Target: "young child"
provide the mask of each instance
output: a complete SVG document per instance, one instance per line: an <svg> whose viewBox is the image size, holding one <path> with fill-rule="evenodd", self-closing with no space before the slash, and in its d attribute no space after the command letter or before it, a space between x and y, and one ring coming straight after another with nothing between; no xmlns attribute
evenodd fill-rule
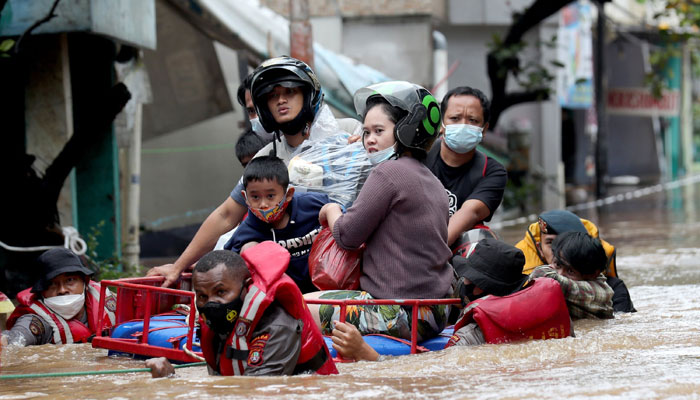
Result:
<svg viewBox="0 0 700 400"><path fill-rule="evenodd" d="M250 129L248 129L242 133L236 143L235 148L236 155L241 165L245 168L250 161L260 149L262 149L268 142L265 141Z"/></svg>
<svg viewBox="0 0 700 400"><path fill-rule="evenodd" d="M308 269L308 258L313 240L321 229L319 221L319 210L330 201L327 195L316 193L295 193L294 188L289 186L289 178L287 168L282 160L273 156L263 156L252 159L244 171L242 194L248 206L248 216L240 225L224 248L232 251L239 252L267 240L272 240L289 251L291 259L286 273L296 282L303 294L318 290L311 282Z"/></svg>
<svg viewBox="0 0 700 400"><path fill-rule="evenodd" d="M550 265L545 265L535 268L529 277L530 281L540 277L546 277L557 280L561 287L568 306L570 315L573 319L592 318L608 319L613 317L613 306L612 302L613 292L602 273L605 269L607 258L600 240L582 232L569 231L558 235L552 243L552 261Z"/></svg>

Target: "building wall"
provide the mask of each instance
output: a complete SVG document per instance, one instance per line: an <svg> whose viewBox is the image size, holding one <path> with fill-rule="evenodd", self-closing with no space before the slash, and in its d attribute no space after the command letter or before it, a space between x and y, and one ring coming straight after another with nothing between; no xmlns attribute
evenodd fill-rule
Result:
<svg viewBox="0 0 700 400"><path fill-rule="evenodd" d="M65 0L58 3L55 12L56 16L48 21L39 25L32 33L36 34L87 31L111 37L117 41L131 44L139 47L156 48L156 31L155 0L121 1L87 0ZM53 6L54 0L9 0L3 9L3 14L11 16L8 24L0 24L0 36L13 36L20 35L37 21L45 17L47 12Z"/></svg>
<svg viewBox="0 0 700 400"><path fill-rule="evenodd" d="M444 0L307 0L309 4L309 12L312 17L342 16L347 17L414 15L430 15L441 16L444 12ZM288 16L290 12L289 6L291 0L260 0L262 4L272 9L281 15Z"/></svg>
<svg viewBox="0 0 700 400"><path fill-rule="evenodd" d="M492 96L487 70L486 57L489 50L488 45L494 34L505 35L512 20L511 14L531 4L531 0L478 0L467 2L456 0L448 0L447 5L447 18L449 22L436 28L447 37L449 65L459 61L458 67L449 79L449 88L465 85L481 89L488 97ZM524 103L508 108L501 116L497 127L490 127L504 137L509 130L524 130L529 132L528 142L530 143L529 162L529 172L545 176L548 184L539 185L543 209L561 208L564 204L563 169L561 162L561 110L554 93L548 101ZM556 15L527 33L524 40L529 43L548 40L556 33L558 22ZM523 53L525 58L546 64L555 57L552 51L531 47ZM508 83L508 91L520 90L516 82L511 78Z"/></svg>
<svg viewBox="0 0 700 400"><path fill-rule="evenodd" d="M430 88L433 82L432 73L432 28L429 17L425 16L418 17L384 18L365 18L345 20L343 28L343 54L380 71L395 80L405 80L423 85Z"/></svg>
<svg viewBox="0 0 700 400"><path fill-rule="evenodd" d="M201 223L211 211L225 200L242 174L242 169L235 155L234 144L242 130L238 126L242 114L231 112L202 122L143 142L141 185L141 222L148 229L158 230L186 225Z"/></svg>
<svg viewBox="0 0 700 400"><path fill-rule="evenodd" d="M146 228L158 230L180 226L201 223L211 211L225 200L242 174L242 169L235 155L234 145L242 131L243 115L242 108L235 99L237 89L240 82L236 52L218 44L215 48L233 107L232 111L178 130L143 141L141 185L141 221Z"/></svg>
<svg viewBox="0 0 700 400"><path fill-rule="evenodd" d="M67 129L71 122L71 105L66 103L66 89L70 91L70 75L67 69L68 58L65 37L60 35L42 35L31 37L25 44L25 56L30 60L25 64L29 67L25 97L26 143L28 153L37 157L33 167L41 176L59 153L73 132ZM58 208L61 226L74 226L71 199L70 179L66 179L58 201Z"/></svg>
<svg viewBox="0 0 700 400"><path fill-rule="evenodd" d="M658 179L661 173L657 155L657 142L653 118L649 116L636 116L608 114L608 174L612 177L624 175L632 175L640 177L643 181L654 181ZM644 68L645 62L644 49L638 44L622 39L611 43L606 48L606 59L608 83L608 88L640 87L644 86L645 73Z"/></svg>

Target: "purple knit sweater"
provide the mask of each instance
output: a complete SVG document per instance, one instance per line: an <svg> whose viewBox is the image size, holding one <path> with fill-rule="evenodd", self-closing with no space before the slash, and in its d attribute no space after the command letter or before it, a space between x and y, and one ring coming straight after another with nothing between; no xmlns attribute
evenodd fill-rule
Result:
<svg viewBox="0 0 700 400"><path fill-rule="evenodd" d="M403 157L396 160L389 160L378 165L371 172L353 205L335 223L333 233L336 242L343 248L354 249L365 243L360 287L376 298L444 298L450 291L452 268L446 263L452 253L447 245L448 207L448 198L444 188L426 166L411 157Z"/></svg>

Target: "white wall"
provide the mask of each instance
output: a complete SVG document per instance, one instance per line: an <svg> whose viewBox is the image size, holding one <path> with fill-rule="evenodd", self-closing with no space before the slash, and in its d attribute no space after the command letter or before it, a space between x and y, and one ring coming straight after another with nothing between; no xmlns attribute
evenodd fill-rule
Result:
<svg viewBox="0 0 700 400"><path fill-rule="evenodd" d="M234 110L211 119L193 125L143 142L141 185L141 222L149 229L157 230L192 224L201 223L212 210L224 201L243 172L235 154L234 144L243 130L240 126L243 120L243 113L235 98L239 80L236 52L217 44L216 49Z"/></svg>
<svg viewBox="0 0 700 400"><path fill-rule="evenodd" d="M410 81L431 88L432 78L432 30L429 17L392 18L388 17L378 20L366 18L354 20L346 20L343 27L343 53L348 56L381 71L393 79Z"/></svg>

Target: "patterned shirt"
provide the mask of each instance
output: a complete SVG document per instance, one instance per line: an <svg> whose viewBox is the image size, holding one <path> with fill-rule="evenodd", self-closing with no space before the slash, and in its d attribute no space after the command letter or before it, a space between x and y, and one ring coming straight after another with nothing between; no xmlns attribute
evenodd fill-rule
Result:
<svg viewBox="0 0 700 400"><path fill-rule="evenodd" d="M547 277L558 281L561 287L569 309L570 316L574 319L592 318L593 319L606 319L613 318L613 307L612 298L614 292L606 282L605 276L601 274L593 281L577 281L563 276L557 273L555 269L548 265L543 265L534 269L529 278L528 282L532 281L536 278Z"/></svg>

